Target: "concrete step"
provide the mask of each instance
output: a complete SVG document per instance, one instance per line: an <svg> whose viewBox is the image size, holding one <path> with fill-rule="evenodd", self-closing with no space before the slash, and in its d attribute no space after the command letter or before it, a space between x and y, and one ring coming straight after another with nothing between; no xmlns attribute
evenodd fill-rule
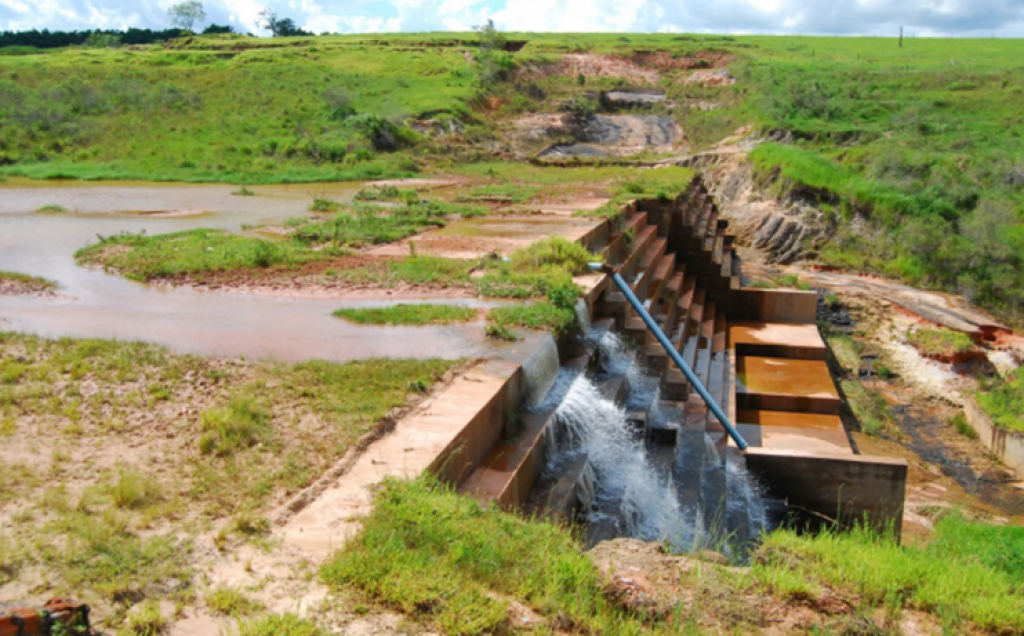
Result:
<svg viewBox="0 0 1024 636"><path fill-rule="evenodd" d="M622 231L610 239L601 254L604 258L606 262L614 264L622 262L626 258L628 248L631 247L630 242L627 237L631 235L634 237L638 236L640 232L647 224L647 214L642 212L632 215L627 221Z"/></svg>
<svg viewBox="0 0 1024 636"><path fill-rule="evenodd" d="M753 447L806 451L814 453L831 454L853 454L842 419L834 415L743 409L738 409L736 416L736 428L747 443Z"/></svg>
<svg viewBox="0 0 1024 636"><path fill-rule="evenodd" d="M737 409L784 411L830 415L840 415L841 401L825 362L818 360L806 360L751 356L738 356L736 362L736 391Z"/></svg>
<svg viewBox="0 0 1024 636"><path fill-rule="evenodd" d="M729 326L729 343L738 355L750 355L764 357L815 360L825 360L827 355L827 347L815 324L794 324L757 321L732 321Z"/></svg>
<svg viewBox="0 0 1024 636"><path fill-rule="evenodd" d="M643 254L657 238L657 226L648 224L642 227L635 236L632 241L630 254L626 258L622 264L620 271L627 280L636 273L639 260Z"/></svg>
<svg viewBox="0 0 1024 636"><path fill-rule="evenodd" d="M701 325L697 351L694 364L694 370L702 384L707 388L709 384L715 322L716 318L716 305L714 301L707 301Z"/></svg>

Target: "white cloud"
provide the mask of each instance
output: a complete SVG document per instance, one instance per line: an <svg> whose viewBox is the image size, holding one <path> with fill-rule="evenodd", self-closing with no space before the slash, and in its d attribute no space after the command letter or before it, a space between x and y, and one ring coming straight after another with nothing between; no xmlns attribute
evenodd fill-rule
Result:
<svg viewBox="0 0 1024 636"><path fill-rule="evenodd" d="M237 29L263 35L258 15L265 6L276 9L281 17L289 17L302 27L312 31L350 32L465 30L492 18L501 29L526 31L699 32L841 34L895 34L901 25L915 35L1024 36L1024 0L848 0L844 2L825 0L379 0L204 0L210 22L232 24ZM128 26L166 28L166 7L177 0L0 0L0 30L114 28Z"/></svg>

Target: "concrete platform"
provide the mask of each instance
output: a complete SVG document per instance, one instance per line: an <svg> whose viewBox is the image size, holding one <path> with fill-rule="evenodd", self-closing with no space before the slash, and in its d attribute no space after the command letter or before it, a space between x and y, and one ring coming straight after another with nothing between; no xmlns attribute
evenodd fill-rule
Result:
<svg viewBox="0 0 1024 636"><path fill-rule="evenodd" d="M738 410L736 426L742 436L752 447L797 450L814 453L835 454L853 454L841 419L836 416L776 411Z"/></svg>
<svg viewBox="0 0 1024 636"><path fill-rule="evenodd" d="M827 348L815 324L794 324L753 321L731 321L729 327L729 348L735 351L737 355L751 355L755 356L821 360L826 360Z"/></svg>
<svg viewBox="0 0 1024 636"><path fill-rule="evenodd" d="M741 356L736 359L736 402L739 409L750 409L800 412L839 415L841 401L825 362L817 360L806 360L748 356Z"/></svg>

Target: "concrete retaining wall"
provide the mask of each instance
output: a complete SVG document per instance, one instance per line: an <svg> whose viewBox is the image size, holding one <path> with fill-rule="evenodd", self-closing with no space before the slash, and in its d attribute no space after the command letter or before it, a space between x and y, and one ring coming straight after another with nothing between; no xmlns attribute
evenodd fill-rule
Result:
<svg viewBox="0 0 1024 636"><path fill-rule="evenodd" d="M1013 469L1024 478L1024 432L1013 431L998 427L976 402L973 398L967 398L963 407L968 424L977 432L980 441L1005 464Z"/></svg>
<svg viewBox="0 0 1024 636"><path fill-rule="evenodd" d="M908 465L905 460L871 456L847 455L826 455L750 447L745 453L748 468L768 490L771 495L783 497L791 504L816 514L848 524L864 521L882 529L891 523L898 540L901 533Z"/></svg>

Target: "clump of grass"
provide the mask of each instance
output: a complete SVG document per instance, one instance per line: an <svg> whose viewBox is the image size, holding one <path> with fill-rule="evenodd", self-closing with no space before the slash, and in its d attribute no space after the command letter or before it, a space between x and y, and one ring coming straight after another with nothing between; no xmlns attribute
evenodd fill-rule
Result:
<svg viewBox="0 0 1024 636"><path fill-rule="evenodd" d="M581 275L589 272L589 262L599 262L603 259L598 255L593 254L581 244L561 237L550 237L514 251L510 259L513 267L518 270L538 270L555 269L567 272L571 275Z"/></svg>
<svg viewBox="0 0 1024 636"><path fill-rule="evenodd" d="M981 389L975 396L978 403L993 421L995 425L1011 430L1024 431L1024 369L1018 369L1005 380L997 378L983 381Z"/></svg>
<svg viewBox="0 0 1024 636"><path fill-rule="evenodd" d="M60 205L56 204L48 204L42 206L36 210L36 213L43 214L60 214L68 212L66 208Z"/></svg>
<svg viewBox="0 0 1024 636"><path fill-rule="evenodd" d="M485 335L490 338L501 341L512 342L520 340L520 338L516 333L506 326L493 322L489 322L485 327Z"/></svg>
<svg viewBox="0 0 1024 636"><path fill-rule="evenodd" d="M846 404L850 411L860 424L863 432L869 435L877 435L888 425L893 422L893 418L883 397L879 394L865 387L856 380L842 380L840 384L846 399Z"/></svg>
<svg viewBox="0 0 1024 636"><path fill-rule="evenodd" d="M270 433L268 422L271 415L262 408L251 397L233 399L226 407L210 409L203 413L201 420L202 432L199 441L199 449L204 454L228 455L238 450L252 446L268 437Z"/></svg>
<svg viewBox="0 0 1024 636"><path fill-rule="evenodd" d="M538 302L507 305L493 309L488 313L488 319L496 328L493 337L498 337L510 331L512 327L521 327L531 329L547 329L559 335L569 331L575 324L575 313L570 309L559 307L548 300Z"/></svg>
<svg viewBox="0 0 1024 636"><path fill-rule="evenodd" d="M473 189L468 197L462 197L466 200L496 200L507 201L513 203L522 203L527 201L536 194L539 188L525 185L510 183L499 184L480 186Z"/></svg>
<svg viewBox="0 0 1024 636"><path fill-rule="evenodd" d="M242 184L239 189L230 193L234 196L240 196L247 197L256 196L256 192L246 187L246 185Z"/></svg>
<svg viewBox="0 0 1024 636"><path fill-rule="evenodd" d="M455 322L464 322L474 319L478 313L476 309L459 305L429 304L412 304L400 303L400 304L376 308L343 308L335 311L333 315L358 324L420 325L435 324L449 324Z"/></svg>
<svg viewBox="0 0 1024 636"><path fill-rule="evenodd" d="M309 207L309 211L322 213L335 212L341 208L341 204L335 201L321 197L314 197L314 198Z"/></svg>
<svg viewBox="0 0 1024 636"><path fill-rule="evenodd" d="M354 200L359 201L394 201L399 200L409 204L413 204L420 201L419 193L415 190L411 189L401 189L395 186L388 185L386 186L375 186L371 188L359 190L354 196Z"/></svg>
<svg viewBox="0 0 1024 636"><path fill-rule="evenodd" d="M920 351L926 354L950 356L970 350L975 346L969 335L960 332L942 328L938 329L919 328L907 334L908 342Z"/></svg>
<svg viewBox="0 0 1024 636"><path fill-rule="evenodd" d="M239 621L237 635L242 636L319 636L324 633L314 624L291 614L270 614L253 619Z"/></svg>
<svg viewBox="0 0 1024 636"><path fill-rule="evenodd" d="M117 478L107 489L116 507L124 509L141 509L156 503L162 499L162 490L159 482L150 476L144 475L132 468L120 467Z"/></svg>
<svg viewBox="0 0 1024 636"><path fill-rule="evenodd" d="M118 636L157 636L165 631L167 624L167 620L162 614L158 603L153 600L147 600L138 608L129 614L126 620L126 626L118 632Z"/></svg>
<svg viewBox="0 0 1024 636"><path fill-rule="evenodd" d="M263 604L249 597L237 588L225 585L221 585L214 588L205 595L205 600L208 606L214 613L234 617L250 615L263 610Z"/></svg>
<svg viewBox="0 0 1024 636"><path fill-rule="evenodd" d="M977 439L978 435L974 428L970 426L963 412L962 411L949 419L949 423L953 425L957 432L969 439Z"/></svg>
<svg viewBox="0 0 1024 636"><path fill-rule="evenodd" d="M811 288L809 284L800 280L798 276L794 274L786 274L776 279L777 286L795 288L802 291L807 291Z"/></svg>
<svg viewBox="0 0 1024 636"><path fill-rule="evenodd" d="M51 292L57 288L57 283L47 279L16 272L0 270L0 290L5 282L27 292L40 293Z"/></svg>

